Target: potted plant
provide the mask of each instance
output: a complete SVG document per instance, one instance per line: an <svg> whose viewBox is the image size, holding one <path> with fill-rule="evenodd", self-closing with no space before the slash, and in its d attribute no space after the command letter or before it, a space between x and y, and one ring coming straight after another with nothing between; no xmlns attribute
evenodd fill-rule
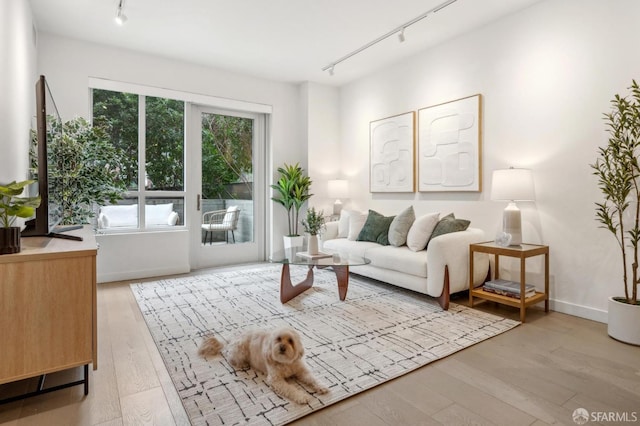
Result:
<svg viewBox="0 0 640 426"><path fill-rule="evenodd" d="M288 234L285 238L285 248L292 246L302 246L302 238L298 233L298 224L299 212L304 203L313 195L308 193L312 182L308 176L304 176L304 171L297 162L295 165L287 165L285 162L284 166L277 169L280 175L277 183L271 186L278 194L270 199L280 204L286 209L288 216Z"/></svg>
<svg viewBox="0 0 640 426"><path fill-rule="evenodd" d="M32 179L20 182L14 181L5 186L0 185L0 254L10 254L20 252L20 234L21 228L17 226L13 226L17 217L26 218L33 216L36 207L40 206L40 197L18 197L23 192L25 187L35 182Z"/></svg>
<svg viewBox="0 0 640 426"><path fill-rule="evenodd" d="M640 167L638 159L640 152L640 88L634 79L630 87L631 99L616 94L612 102L612 111L604 116L609 137L607 145L599 148L599 158L591 165L598 180L598 186L604 196L604 201L596 204L596 215L601 227L607 229L615 236L620 250L624 296L609 297L608 306L608 334L615 339L640 346L640 303L638 296L640 255Z"/></svg>
<svg viewBox="0 0 640 426"><path fill-rule="evenodd" d="M324 227L325 221L324 215L322 210L317 212L314 207L307 209L306 218L302 220L302 225L306 233L309 233L308 253L312 255L318 254L318 235Z"/></svg>

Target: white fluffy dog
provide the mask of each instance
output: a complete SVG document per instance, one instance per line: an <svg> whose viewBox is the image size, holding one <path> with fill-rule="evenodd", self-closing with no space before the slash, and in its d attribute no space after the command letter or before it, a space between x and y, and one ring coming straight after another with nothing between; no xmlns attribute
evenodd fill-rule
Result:
<svg viewBox="0 0 640 426"><path fill-rule="evenodd" d="M310 395L296 385L289 383L287 379L294 378L310 387L313 391L322 394L328 393L328 389L317 382L302 359L304 351L299 334L288 326L273 331L259 330L247 331L226 345L224 345L214 337L208 337L202 342L198 353L204 357L217 355L222 351L225 357L234 368L240 370L251 368L267 375L266 382L278 395L300 404L304 404L310 402Z"/></svg>

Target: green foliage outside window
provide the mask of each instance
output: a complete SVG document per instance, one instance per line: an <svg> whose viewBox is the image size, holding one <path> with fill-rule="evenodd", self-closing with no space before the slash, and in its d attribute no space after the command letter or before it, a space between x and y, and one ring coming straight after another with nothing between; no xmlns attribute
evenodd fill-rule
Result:
<svg viewBox="0 0 640 426"><path fill-rule="evenodd" d="M123 159L122 178L126 184L128 190L138 190L138 95L104 90L93 90L93 125L104 130L111 145L123 152Z"/></svg>
<svg viewBox="0 0 640 426"><path fill-rule="evenodd" d="M202 116L202 184L203 198L214 199L235 198L235 193L229 189L229 184L240 183L246 185L246 191L251 195L252 185L252 142L253 120L247 118L227 116L207 113ZM184 102L165 98L145 97L145 136L146 142L145 163L145 187L151 190L184 190L184 126ZM139 96L134 94L93 89L93 125L104 128L112 145L124 152L122 174L129 190L138 190L138 130Z"/></svg>
<svg viewBox="0 0 640 426"><path fill-rule="evenodd" d="M252 145L253 120L247 118L210 114L204 114L202 120L202 183L203 197L207 199L214 199L235 198L234 194L229 191L229 184L239 182L245 185L248 193L252 193Z"/></svg>

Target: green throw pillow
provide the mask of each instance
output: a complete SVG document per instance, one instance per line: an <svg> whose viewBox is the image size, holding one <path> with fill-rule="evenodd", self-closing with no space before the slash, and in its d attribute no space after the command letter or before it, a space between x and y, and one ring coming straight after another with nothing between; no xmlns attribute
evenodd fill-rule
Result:
<svg viewBox="0 0 640 426"><path fill-rule="evenodd" d="M430 241L438 236L454 232L463 231L467 229L470 224L469 220L460 219L456 219L453 213L452 213L440 219L433 231L429 240Z"/></svg>
<svg viewBox="0 0 640 426"><path fill-rule="evenodd" d="M404 245L407 241L407 235L416 218L413 206L410 206L395 217L391 223L388 233L389 244L398 247Z"/></svg>
<svg viewBox="0 0 640 426"><path fill-rule="evenodd" d="M384 245L389 245L388 233L390 225L394 218L394 216L386 217L370 209L365 223L356 240L359 241L366 241L375 242Z"/></svg>

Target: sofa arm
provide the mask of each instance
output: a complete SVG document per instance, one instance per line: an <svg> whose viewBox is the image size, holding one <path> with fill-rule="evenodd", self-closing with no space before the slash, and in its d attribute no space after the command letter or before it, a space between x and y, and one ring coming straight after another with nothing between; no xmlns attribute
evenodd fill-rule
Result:
<svg viewBox="0 0 640 426"><path fill-rule="evenodd" d="M476 228L468 228L468 230L441 235L430 241L427 248L427 294L436 297L442 294L446 266L448 266L450 294L469 289L469 244L486 241L484 231ZM484 281L489 269L489 256L482 253L474 253L474 285L479 285Z"/></svg>
<svg viewBox="0 0 640 426"><path fill-rule="evenodd" d="M337 221L331 221L325 223L325 228L321 236L322 241L325 241L338 238L338 226L339 222Z"/></svg>

